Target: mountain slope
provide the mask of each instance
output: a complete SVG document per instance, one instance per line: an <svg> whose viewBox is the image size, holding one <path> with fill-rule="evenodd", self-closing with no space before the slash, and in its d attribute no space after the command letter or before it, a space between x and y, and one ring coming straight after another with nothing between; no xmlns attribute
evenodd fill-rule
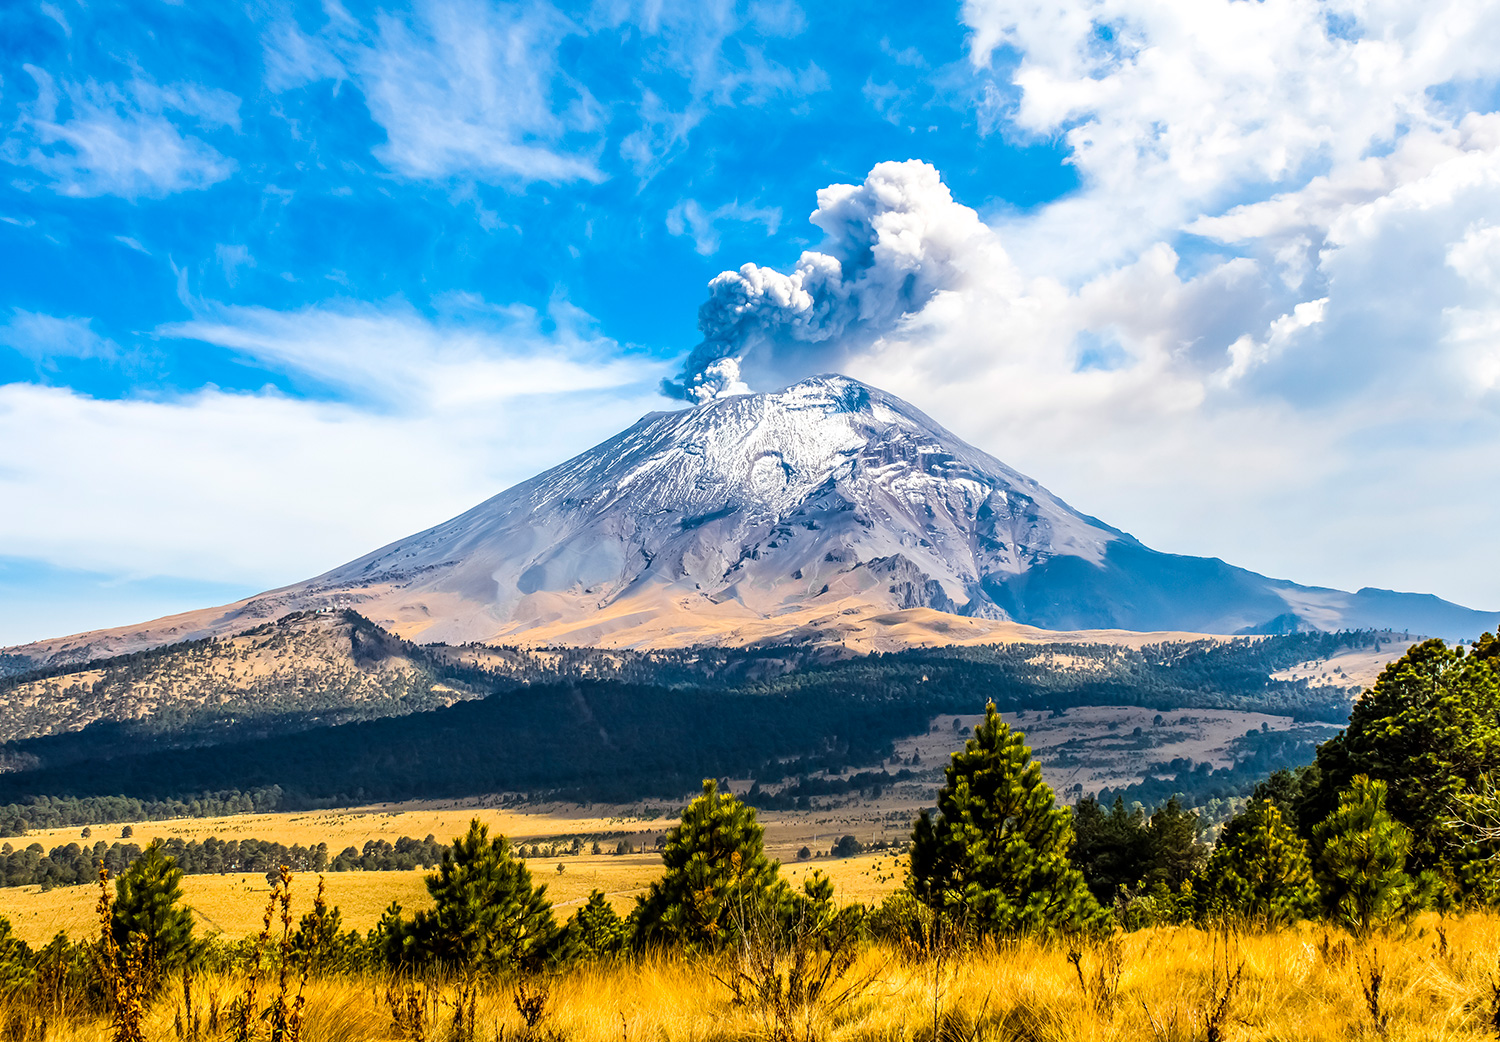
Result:
<svg viewBox="0 0 1500 1042"><path fill-rule="evenodd" d="M1018 627L1222 633L1351 628L1404 629L1447 636L1473 636L1500 619L1430 597L1366 590L1353 594L1277 581L1218 561L1163 554L1064 503L1033 480L967 444L900 399L845 377L806 380L781 392L721 398L684 411L651 414L620 435L447 521L312 579L228 606L139 626L14 649L25 662L69 660L239 629L298 610L349 606L407 639L429 642L491 641L656 647L787 638L844 639L854 629L885 625L961 631L966 639L1001 639Z"/></svg>
<svg viewBox="0 0 1500 1042"><path fill-rule="evenodd" d="M490 692L489 684L476 693L433 660L427 649L405 643L352 612L296 613L231 636L180 643L147 651L0 679L0 743L79 730L98 721L127 722L138 735L172 732L189 740L206 740L234 725L238 732L279 731L431 709Z"/></svg>

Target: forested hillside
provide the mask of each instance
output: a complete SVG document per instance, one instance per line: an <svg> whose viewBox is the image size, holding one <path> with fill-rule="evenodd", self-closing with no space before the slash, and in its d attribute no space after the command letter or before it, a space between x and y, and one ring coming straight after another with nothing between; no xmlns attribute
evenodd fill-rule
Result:
<svg viewBox="0 0 1500 1042"><path fill-rule="evenodd" d="M845 774L888 758L894 740L923 731L934 714L975 712L991 699L1002 711L1096 705L1254 710L1338 723L1348 718L1348 692L1270 678L1277 669L1376 640L1372 634L1310 634L1126 648L1110 645L1020 645L922 650L828 661L826 651L806 647L637 653L598 650L417 646L396 640L353 613L293 616L228 640L195 643L61 673L13 678L1 687L12 700L26 693L40 714L49 684L89 694L97 714L135 697L143 715L5 744L0 755L12 770L0 775L0 799L20 804L40 796L102 797L120 794L151 800L193 800L202 794L278 788L281 807L506 791L609 801L679 795L705 776L751 777L764 786L784 786L782 801L868 789L881 781ZM1270 739L1245 750L1255 774L1311 758L1310 740L1269 746ZM1212 777L1188 764L1168 769L1196 788L1231 794L1239 777ZM332 674L320 678L316 666L332 661ZM166 691L191 694L172 703Z"/></svg>

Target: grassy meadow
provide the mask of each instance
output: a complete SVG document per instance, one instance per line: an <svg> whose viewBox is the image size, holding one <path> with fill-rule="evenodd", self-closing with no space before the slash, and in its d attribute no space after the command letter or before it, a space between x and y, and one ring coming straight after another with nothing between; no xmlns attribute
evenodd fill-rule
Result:
<svg viewBox="0 0 1500 1042"><path fill-rule="evenodd" d="M559 919L565 919L596 889L603 890L620 915L627 915L639 895L662 873L662 861L657 854L589 855L530 860L534 881L545 886ZM80 885L42 890L39 886L0 887L0 915L9 920L16 936L34 946L43 945L61 930L76 940L88 939L96 930L95 904L99 895L96 886ZM197 933L237 939L258 931L271 887L262 875L237 873L228 875L187 875L182 880L184 903L193 911ZM393 899L409 912L432 905L423 881L427 873L421 869L410 871L325 873L327 902L339 907L346 928L369 931ZM901 874L891 853L786 864L782 873L797 887L806 873L817 869L831 878L839 901L875 903L898 886ZM316 883L306 874L297 877L294 899L300 904L308 900Z"/></svg>
<svg viewBox="0 0 1500 1042"><path fill-rule="evenodd" d="M435 981L404 981L375 976L308 980L298 1037L306 1042L345 1042L352 1039L461 1040L545 1039L592 1042L826 1039L832 1042L900 1042L924 1040L1107 1040L1279 1042L1362 1039L1437 1040L1494 1039L1500 1007L1500 918L1488 913L1441 920L1430 912L1396 933L1362 942L1310 922L1276 932L1234 934L1183 927L1152 928L1081 946L1025 940L933 956L877 944L864 947L817 1001L790 1006L758 1001L747 985L737 1000L728 982L749 965L738 952L711 958L651 957L578 967L558 975L481 989L464 1028L453 1024L459 987ZM233 1037L225 1013L247 985L235 976L199 974L194 980L194 1015L187 1015L177 981L149 1006L143 1023L145 1042ZM9 1039L110 1040L112 1024L101 1015L53 1016L42 1035L33 1009L0 1005L0 1024ZM541 996L540 1011L528 1026L516 1000ZM275 991L275 972L260 982L262 1001Z"/></svg>

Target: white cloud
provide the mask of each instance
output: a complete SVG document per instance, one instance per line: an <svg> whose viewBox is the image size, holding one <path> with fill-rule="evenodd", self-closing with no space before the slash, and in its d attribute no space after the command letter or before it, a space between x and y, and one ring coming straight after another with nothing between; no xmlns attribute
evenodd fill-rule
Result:
<svg viewBox="0 0 1500 1042"><path fill-rule="evenodd" d="M1329 298L1324 298L1298 303L1291 312L1280 316L1271 323L1265 341L1257 341L1248 334L1243 334L1227 348L1231 364L1217 377L1220 384L1227 385L1244 376L1253 367L1264 363L1286 349L1295 339L1299 332L1323 321Z"/></svg>
<svg viewBox="0 0 1500 1042"><path fill-rule="evenodd" d="M1500 290L1500 227L1494 226L1484 220L1470 225L1462 239L1450 245L1445 256L1446 264L1456 272L1467 282L1479 288L1493 292Z"/></svg>
<svg viewBox="0 0 1500 1042"><path fill-rule="evenodd" d="M1449 325L1447 342L1457 349L1457 363L1471 379L1474 391L1479 394L1500 392L1500 307L1480 310L1453 309L1448 313Z"/></svg>
<svg viewBox="0 0 1500 1042"><path fill-rule="evenodd" d="M36 169L60 194L83 197L115 195L130 199L204 188L228 178L235 168L234 163L201 139L184 133L179 123L184 122L206 129L239 128L238 99L228 93L191 84L158 85L139 78L122 85L92 81L57 83L44 69L25 65L37 84L38 98L23 109L22 117L0 152L8 162Z"/></svg>
<svg viewBox="0 0 1500 1042"><path fill-rule="evenodd" d="M614 392L492 399L449 414L379 415L338 403L311 403L272 394L229 394L207 391L175 401L100 401L66 390L14 383L0 390L0 498L28 508L0 512L0 541L10 555L114 574L190 575L200 579L271 585L307 577L457 513L635 419L644 404Z"/></svg>
<svg viewBox="0 0 1500 1042"><path fill-rule="evenodd" d="M1445 262L1468 286L1470 299L1463 304L1450 307L1443 313L1448 325L1447 340L1455 349L1458 366L1471 376L1473 389L1480 394L1500 392L1500 228L1490 224L1486 216L1469 225L1462 238L1448 246Z"/></svg>
<svg viewBox="0 0 1500 1042"><path fill-rule="evenodd" d="M275 22L267 31L262 42L266 68L266 86L273 91L280 92L294 89L325 79L343 80L346 75L346 69L330 45L321 37L305 34L292 19Z"/></svg>
<svg viewBox="0 0 1500 1042"><path fill-rule="evenodd" d="M963 17L973 30L972 53L977 65L1012 63L1010 126L1025 133L1064 136L1088 189L1027 227L1013 229L1052 272L1112 261L1251 190L1260 194L1306 183L1316 173L1346 184L1364 161L1410 134L1439 133L1451 123L1429 89L1453 81L1494 78L1497 56L1487 42L1500 33L1500 9L1474 0L1443 0L1421 5L1334 0L1268 0L1259 4L1226 0L1090 0L1056 7L1015 0L966 0ZM1086 259L1068 258L1066 251L1085 233L1097 243Z"/></svg>
<svg viewBox="0 0 1500 1042"><path fill-rule="evenodd" d="M659 404L641 365L619 360L618 347L585 334L586 321L560 301L549 319L571 327L550 340L538 332L536 316L502 315L484 333L453 321L428 321L404 309L311 309L285 314L257 308L219 308L164 332L223 345L354 394L355 401L311 401L274 392L228 393L211 389L164 400L99 400L73 391L26 384L0 385L0 502L28 504L25 510L0 511L0 543L9 555L110 574L191 576L201 580L268 586L300 579L460 512L507 486L605 438ZM601 352L618 359L595 364Z"/></svg>

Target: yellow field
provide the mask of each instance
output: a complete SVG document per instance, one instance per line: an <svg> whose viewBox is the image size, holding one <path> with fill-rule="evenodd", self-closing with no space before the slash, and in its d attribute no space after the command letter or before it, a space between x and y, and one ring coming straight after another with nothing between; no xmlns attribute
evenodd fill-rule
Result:
<svg viewBox="0 0 1500 1042"><path fill-rule="evenodd" d="M16 935L31 944L43 943L61 930L76 939L92 936L97 930L94 908L99 895L97 884L54 888L44 893L37 885L0 889L0 914L10 920ZM206 934L221 933L233 939L257 932L270 890L263 875L224 876L197 875L183 877L184 903L194 911L198 930ZM367 931L393 899L407 908L425 907L429 902L421 871L406 872L330 873L326 876L329 902L338 906L348 926ZM298 915L310 909L317 879L303 876L294 881L294 912Z"/></svg>
<svg viewBox="0 0 1500 1042"><path fill-rule="evenodd" d="M495 834L504 834L517 843L563 836L609 834L623 836L664 831L674 822L670 817L653 820L624 816L630 808L600 808L601 812L570 804L528 808L524 811L497 808L492 800L475 800L384 804L320 811L177 819L92 826L88 842L117 840L126 824L133 829L132 841L142 844L156 837L201 840L214 835L225 840L250 838L305 846L326 841L333 852L374 839L394 840L406 835L420 840L431 833L444 843L465 832L471 819L477 817ZM80 825L65 828L29 831L23 840L10 839L11 844L39 842L46 848L72 842L83 843Z"/></svg>
<svg viewBox="0 0 1500 1042"><path fill-rule="evenodd" d="M465 832L474 817L489 827L492 835L506 835L516 844L575 837L628 838L633 844L648 843L675 825L682 803L657 805L655 817L636 806L558 804L530 806L523 810L496 807L494 800L481 798L457 801L392 803L321 811L239 815L91 825L89 838L82 837L83 826L32 830L24 836L0 840L18 847L38 842L45 849L70 843L117 842L127 823L133 832L130 842L143 845L153 838L179 837L191 841L216 836L224 840L252 838L291 845L327 842L332 853L378 838L393 842L404 835L423 840L429 834L446 843ZM914 799L888 799L881 802L829 811L761 813L759 817L766 830L766 846L771 856L790 862L804 843L826 851L841 834L854 834L863 842L907 837L912 816L926 802ZM952 745L955 739L941 734L937 740ZM735 788L748 789L748 782Z"/></svg>
<svg viewBox="0 0 1500 1042"><path fill-rule="evenodd" d="M647 1039L663 1042L712 1042L778 1038L835 1042L930 1042L934 1039L1052 1042L1177 1042L1215 1038L1233 1042L1330 1042L1354 1039L1463 1042L1495 1038L1500 917L1479 914L1443 921L1430 914L1400 934L1365 943L1311 924L1269 934L1221 935L1184 927L1142 931L1081 949L1076 970L1065 945L1026 941L985 947L939 962L877 944L865 949L829 994L848 994L848 1000L798 1007L780 1024L774 1009L753 999L738 1004L722 982L737 966L733 954L709 961L667 957L576 969L534 984L546 991L543 1018L528 1035L506 984L480 994L474 1019L474 1042L532 1037L594 1042ZM410 992L421 1021L403 1034L395 1029L386 980L313 980L306 990L305 1042L416 1038L450 1040L455 991L439 983ZM147 1014L146 1042L171 1042L179 1036L180 988L170 988ZM72 1020L51 1020L46 1037L57 1042L105 1042L110 1024L100 1015L83 1014ZM233 978L198 978L196 1003L226 1010L244 986ZM21 1031L37 1015L16 998L0 1019ZM260 1004L275 1000L261 985Z"/></svg>
<svg viewBox="0 0 1500 1042"><path fill-rule="evenodd" d="M559 920L567 918L594 888L604 891L622 916L634 907L635 900L662 872L661 860L656 854L583 856L529 861L535 883L545 884ZM9 919L17 936L33 944L44 943L60 930L75 938L90 937L95 929L94 908L99 892L95 885L60 887L44 892L37 886L0 888L0 915ZM194 911L200 932L238 938L258 931L269 892L267 881L258 874L184 876L185 904ZM339 908L346 928L368 931L393 899L409 912L431 904L423 882L426 871L404 872L330 872L325 875L327 900ZM785 866L783 872L795 886L814 868L830 876L840 902L876 901L895 888L899 876L889 855L845 859L824 859ZM310 908L317 877L302 873L293 883L293 912L299 915Z"/></svg>

